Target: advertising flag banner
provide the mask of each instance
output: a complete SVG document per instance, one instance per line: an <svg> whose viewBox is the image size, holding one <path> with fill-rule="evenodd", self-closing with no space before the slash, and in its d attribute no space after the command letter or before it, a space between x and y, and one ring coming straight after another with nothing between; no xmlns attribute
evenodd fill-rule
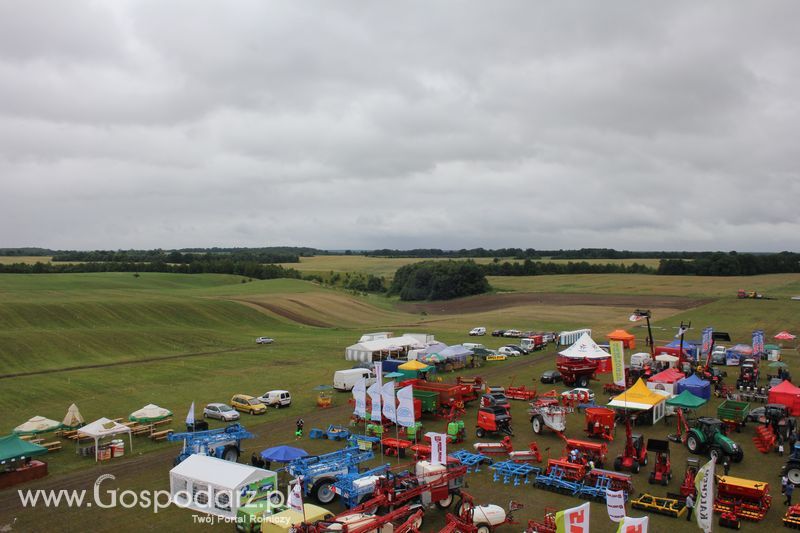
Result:
<svg viewBox="0 0 800 533"><path fill-rule="evenodd" d="M367 390L371 400L371 407L370 420L376 423L380 423L382 419L381 402L381 387L379 382L374 382Z"/></svg>
<svg viewBox="0 0 800 533"><path fill-rule="evenodd" d="M287 502L290 508L301 513L303 512L304 508L303 509L302 488L301 481L298 477L289 495L288 502Z"/></svg>
<svg viewBox="0 0 800 533"><path fill-rule="evenodd" d="M624 356L623 341L619 340L611 340L609 344L612 367L612 374L614 383L618 385L625 385L624 362Z"/></svg>
<svg viewBox="0 0 800 533"><path fill-rule="evenodd" d="M383 416L389 420L396 423L396 402L394 386L395 382L390 380L381 387L381 395L383 406Z"/></svg>
<svg viewBox="0 0 800 533"><path fill-rule="evenodd" d="M374 373L376 377L377 383L381 386L383 385L382 378L382 362L380 361L376 361L378 362L374 362Z"/></svg>
<svg viewBox="0 0 800 533"><path fill-rule="evenodd" d="M626 510L625 507L625 495L624 491L617 491L606 489L606 496L607 510L610 520L613 522L621 522L625 517Z"/></svg>
<svg viewBox="0 0 800 533"><path fill-rule="evenodd" d="M764 330L757 330L752 332L752 348L753 356L757 356L765 354L764 341Z"/></svg>
<svg viewBox="0 0 800 533"><path fill-rule="evenodd" d="M186 421L185 421L187 426L190 425L194 426L195 420L195 402L193 401L187 414Z"/></svg>
<svg viewBox="0 0 800 533"><path fill-rule="evenodd" d="M447 435L438 433L427 433L431 440L431 463L434 465L447 463L447 453L446 451Z"/></svg>
<svg viewBox="0 0 800 533"><path fill-rule="evenodd" d="M707 533L711 532L713 520L714 491L715 469L716 463L714 457L700 469L696 474L695 483L695 487L697 491L696 516L698 527Z"/></svg>
<svg viewBox="0 0 800 533"><path fill-rule="evenodd" d="M359 417L364 418L366 417L366 379L363 377L357 381L352 390L353 398L354 396L355 405L354 414Z"/></svg>
<svg viewBox="0 0 800 533"><path fill-rule="evenodd" d="M396 415L397 415L397 424L404 427L413 427L415 424L415 416L413 400L413 386L410 385L397 391L397 397L399 404Z"/></svg>
<svg viewBox="0 0 800 533"><path fill-rule="evenodd" d="M579 506L556 512L556 533L589 533L590 517L590 505L588 502Z"/></svg>
<svg viewBox="0 0 800 533"><path fill-rule="evenodd" d="M710 353L711 347L713 329L709 327L703 330L702 343L702 355L706 356Z"/></svg>
<svg viewBox="0 0 800 533"><path fill-rule="evenodd" d="M625 516L623 521L620 524L617 530L617 533L648 533L649 517L632 518L632 517Z"/></svg>

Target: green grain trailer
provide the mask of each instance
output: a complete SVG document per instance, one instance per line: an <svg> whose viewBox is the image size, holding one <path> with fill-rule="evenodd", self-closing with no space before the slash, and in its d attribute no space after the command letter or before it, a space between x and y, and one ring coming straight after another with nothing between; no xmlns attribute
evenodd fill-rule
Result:
<svg viewBox="0 0 800 533"><path fill-rule="evenodd" d="M741 427L745 425L746 418L750 410L750 404L746 402L731 400L726 400L718 406L717 413L718 417L729 429L731 428L741 431Z"/></svg>

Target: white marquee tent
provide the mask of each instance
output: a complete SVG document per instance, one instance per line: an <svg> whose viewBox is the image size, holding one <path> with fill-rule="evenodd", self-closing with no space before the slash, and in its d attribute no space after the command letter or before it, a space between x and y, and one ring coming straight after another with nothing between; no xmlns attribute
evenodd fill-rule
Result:
<svg viewBox="0 0 800 533"><path fill-rule="evenodd" d="M592 339L588 333L584 332L569 348L559 352L561 356L570 358L593 359L607 358L611 355L599 347L596 342Z"/></svg>
<svg viewBox="0 0 800 533"><path fill-rule="evenodd" d="M394 351L403 350L407 351L412 348L424 348L425 344L418 339L407 335L402 335L404 336L360 342L346 348L345 358L349 361L370 362L376 360L375 355L388 350Z"/></svg>
<svg viewBox="0 0 800 533"><path fill-rule="evenodd" d="M276 472L203 455L192 454L170 471L170 490L173 501L182 507L227 518L237 517L239 500L236 496L249 484L269 478L276 479Z"/></svg>

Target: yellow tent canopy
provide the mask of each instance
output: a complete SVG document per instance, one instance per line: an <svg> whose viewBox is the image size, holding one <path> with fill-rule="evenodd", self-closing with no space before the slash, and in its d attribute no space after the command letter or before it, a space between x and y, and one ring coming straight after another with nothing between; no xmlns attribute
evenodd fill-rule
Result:
<svg viewBox="0 0 800 533"><path fill-rule="evenodd" d="M638 410L648 410L666 400L666 397L659 394L649 389L646 385L643 380L639 379L636 383L623 393L613 398L608 405L614 407Z"/></svg>
<svg viewBox="0 0 800 533"><path fill-rule="evenodd" d="M429 368L429 366L416 360L411 360L397 367L402 370L409 370L416 371L423 370Z"/></svg>

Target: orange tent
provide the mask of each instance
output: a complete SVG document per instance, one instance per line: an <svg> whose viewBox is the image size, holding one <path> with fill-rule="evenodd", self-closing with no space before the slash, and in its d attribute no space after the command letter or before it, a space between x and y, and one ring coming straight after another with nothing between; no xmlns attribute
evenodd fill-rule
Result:
<svg viewBox="0 0 800 533"><path fill-rule="evenodd" d="M618 329L608 334L607 337L610 340L619 340L623 342L623 347L630 349L635 349L635 336L621 329Z"/></svg>

